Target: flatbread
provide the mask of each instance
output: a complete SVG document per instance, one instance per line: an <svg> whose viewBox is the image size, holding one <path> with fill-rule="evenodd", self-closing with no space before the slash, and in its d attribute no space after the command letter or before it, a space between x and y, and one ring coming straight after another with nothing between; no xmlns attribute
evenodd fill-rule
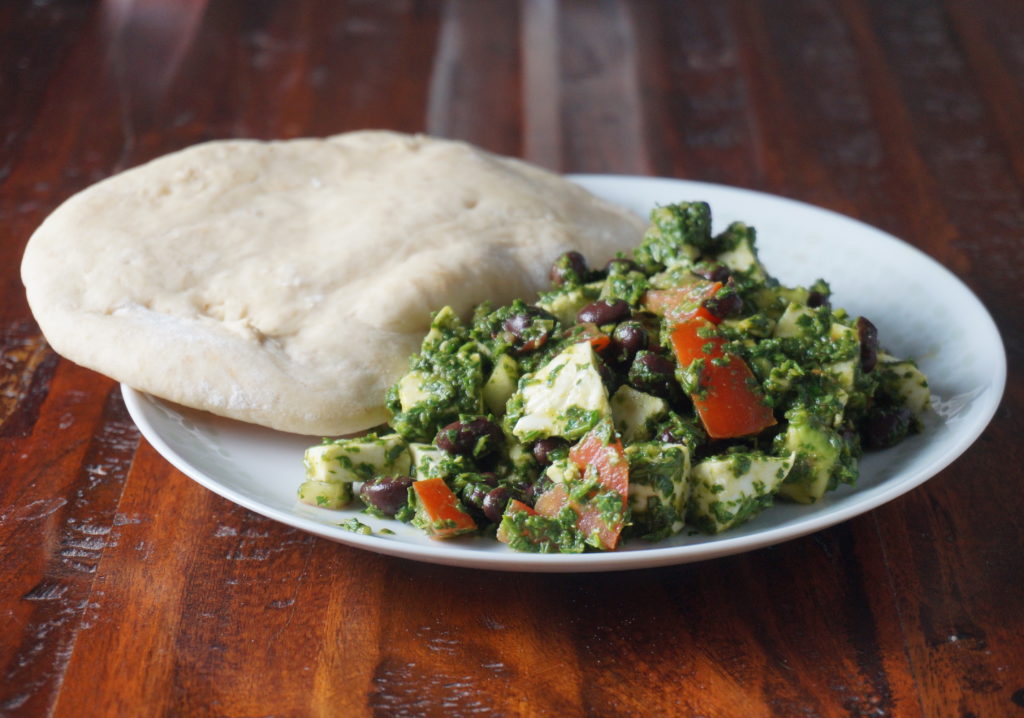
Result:
<svg viewBox="0 0 1024 718"><path fill-rule="evenodd" d="M595 264L636 243L644 229L640 218L596 198L556 175L520 161L498 157L464 143L369 130L328 138L265 142L240 140L203 143L116 175L72 197L47 218L31 238L23 258L22 275L31 308L49 343L63 356L138 389L184 405L289 432L332 436L364 429L385 421L384 392L403 373L429 325L430 313L447 304L465 315L482 299L503 303L544 288L552 259L575 248Z"/></svg>

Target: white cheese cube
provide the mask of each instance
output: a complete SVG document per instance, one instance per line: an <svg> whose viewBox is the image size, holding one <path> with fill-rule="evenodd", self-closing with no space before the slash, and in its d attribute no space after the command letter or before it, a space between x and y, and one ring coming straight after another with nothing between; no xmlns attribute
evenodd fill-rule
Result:
<svg viewBox="0 0 1024 718"><path fill-rule="evenodd" d="M512 432L519 440L528 441L555 436L573 439L581 437L601 420L610 417L611 411L607 393L598 370L594 353L589 342L580 342L569 347L534 374L523 378L520 383L520 392L523 402L523 412L514 425Z"/></svg>
<svg viewBox="0 0 1024 718"><path fill-rule="evenodd" d="M772 335L777 338L786 338L803 336L805 332L805 324L800 320L806 316L812 318L814 317L814 311L802 304L790 302L783 314L777 322Z"/></svg>
<svg viewBox="0 0 1024 718"><path fill-rule="evenodd" d="M726 266L734 272L743 273L751 272L751 276L763 280L766 275L752 248L747 240L743 239L737 243L733 249L721 253L716 256L715 261Z"/></svg>
<svg viewBox="0 0 1024 718"><path fill-rule="evenodd" d="M693 466L691 474L691 490L688 515L690 522L705 531L716 533L744 522L771 503L771 497L789 473L795 457L782 458L753 454L734 454L706 459Z"/></svg>
<svg viewBox="0 0 1024 718"><path fill-rule="evenodd" d="M611 398L611 406L614 425L624 441L629 443L651 439L650 424L664 416L668 410L668 404L664 399L639 391L624 383Z"/></svg>
<svg viewBox="0 0 1024 718"><path fill-rule="evenodd" d="M926 377L911 360L900 360L888 355L880 354L880 363L878 369L890 377L897 393L905 405L918 419L931 405L929 384Z"/></svg>
<svg viewBox="0 0 1024 718"><path fill-rule="evenodd" d="M398 384L398 391L399 399L402 411L409 411L418 404L428 399L431 395L423 389L425 378L421 372L415 371L411 371L402 376Z"/></svg>
<svg viewBox="0 0 1024 718"><path fill-rule="evenodd" d="M348 482L363 481L384 475L407 475L412 462L405 441L398 434L390 434L379 438L372 435L351 439L341 439L308 448L303 456L307 480L331 482Z"/></svg>

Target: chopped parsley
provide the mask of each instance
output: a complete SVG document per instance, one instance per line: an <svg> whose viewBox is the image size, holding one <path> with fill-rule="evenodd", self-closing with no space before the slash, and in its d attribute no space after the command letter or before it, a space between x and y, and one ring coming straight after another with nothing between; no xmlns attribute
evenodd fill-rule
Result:
<svg viewBox="0 0 1024 718"><path fill-rule="evenodd" d="M712 232L711 209L705 202L682 202L653 208L647 232L630 257L621 253L603 269L591 269L578 254L552 258L555 284L532 303L520 298L504 306L479 305L470 317L459 317L449 306L439 309L407 372L387 393L388 427L360 438L327 440L305 452L306 481L299 487L299 500L327 511L361 500L368 515L411 523L433 537L446 539L470 533L498 539L519 552L564 553L615 549L622 538L658 541L682 532L716 533L737 527L780 500L811 503L842 484L854 483L864 448L891 446L919 428L928 403L927 380L912 362L888 356L878 346L872 325L833 305L830 286L822 279L806 287L785 287L758 261L755 228L737 221L718 234ZM369 535L371 528L354 517L338 524L346 530Z"/></svg>

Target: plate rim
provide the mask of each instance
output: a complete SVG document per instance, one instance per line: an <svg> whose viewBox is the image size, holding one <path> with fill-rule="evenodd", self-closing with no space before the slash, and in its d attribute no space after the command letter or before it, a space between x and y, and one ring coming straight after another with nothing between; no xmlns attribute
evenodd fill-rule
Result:
<svg viewBox="0 0 1024 718"><path fill-rule="evenodd" d="M171 403L121 384L121 392L129 414L151 446L179 471L217 495L261 515L328 540L390 556L429 563L489 570L557 573L635 570L695 562L756 550L805 536L873 510L924 484L962 455L989 425L1004 396L1007 377L1005 345L991 313L968 286L940 262L912 244L856 218L795 199L751 189L687 179L618 174L570 174L565 177L593 191L589 184L615 182L663 184L678 183L696 191L724 191L792 205L802 212L810 211L858 225L860 229L911 251L960 289L977 314L984 317L985 326L977 328L994 342L992 358L996 371L983 395L987 399L969 430L958 432L931 461L911 476L892 483L892 477L877 486L878 492L857 501L804 517L791 523L740 536L728 536L697 544L645 548L634 551L573 554L537 554L497 551L470 551L455 544L417 544L383 539L376 535L364 536L252 499L202 472L170 446L146 415L146 402Z"/></svg>

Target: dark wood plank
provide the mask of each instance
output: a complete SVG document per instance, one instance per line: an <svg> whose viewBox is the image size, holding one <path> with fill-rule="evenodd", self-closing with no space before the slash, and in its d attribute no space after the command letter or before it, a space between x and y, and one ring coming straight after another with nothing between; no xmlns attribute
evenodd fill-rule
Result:
<svg viewBox="0 0 1024 718"><path fill-rule="evenodd" d="M857 544L857 532L848 527L753 554L674 570L575 580L568 593L579 616L573 627L586 675L588 708L597 714L626 715L651 710L652 714L783 715L803 711L826 716L889 711L914 701L912 685L897 634L881 630L894 625L896 617L890 606L882 605L876 613L866 599L873 589L856 567L878 547L866 550ZM658 687L684 680L693 690L653 692L634 691L636 676ZM814 592L803 590L813 575ZM821 606L835 606L837 610L823 611Z"/></svg>
<svg viewBox="0 0 1024 718"><path fill-rule="evenodd" d="M5 566L0 603L17 608L4 619L11 629L0 633L3 679L0 683L0 710L22 710L40 715L54 703L76 639L85 624L94 585L97 565L104 550L114 540L123 517L117 512L121 493L138 439L138 431L128 417L115 385L73 365L63 364L52 380L49 396L31 436L35 443L19 447L20 439L0 439L0 472L24 477L22 481L1 483L0 504L5 507L0 522L0 561Z"/></svg>
<svg viewBox="0 0 1024 718"><path fill-rule="evenodd" d="M1022 229L1022 191L1016 183L1007 156L994 138L998 137L997 123L987 109L943 10L923 4L919 7L874 7L872 15L875 32L900 85L901 93L914 121L916 145L932 175L942 180L938 185L941 203L958 234L949 240L949 246L967 261L948 262L984 300L1012 289L1014 281L1019 281L1022 253L1019 237ZM945 261L950 254L935 236L924 246ZM974 281L973 272L984 271L987 282ZM1009 317L1000 316L996 307L996 318L1010 324Z"/></svg>
<svg viewBox="0 0 1024 718"><path fill-rule="evenodd" d="M522 90L520 80L519 8L517 3L508 1L481 3L470 0L460 0L443 4L437 32L436 51L432 59L422 58L420 62L432 62L427 101L426 132L431 135L463 140L497 153L516 156L521 154L520 137Z"/></svg>
<svg viewBox="0 0 1024 718"><path fill-rule="evenodd" d="M635 25L637 66L645 138L653 174L755 187L763 187L764 175L756 118L750 108L749 86L741 65L741 48L726 3L695 4L682 14L674 3L630 3L629 8Z"/></svg>
<svg viewBox="0 0 1024 718"><path fill-rule="evenodd" d="M433 5L395 2L341 4L323 1L303 4L297 13L290 3L266 3L254 10L245 4L215 3L208 10L203 27L184 62L180 79L171 92L175 105L189 107L184 119L193 132L201 132L205 138L230 137L272 138L330 134L355 129L384 128L410 132L423 131L427 89L422 77L430 71L436 33L436 9ZM192 80L197 73L212 72L212 83L197 90Z"/></svg>
<svg viewBox="0 0 1024 718"><path fill-rule="evenodd" d="M4 372L0 377L0 437L27 437L38 418L41 403L49 392L49 385L59 358L47 345L35 322L27 319L4 327L0 324L0 365Z"/></svg>
<svg viewBox="0 0 1024 718"><path fill-rule="evenodd" d="M1002 152L1011 160L1018 185L1024 182L1024 129L1018 119L1024 115L1024 83L1021 72L1024 68L1024 50L1018 45L1015 49L1007 40L1024 36L1024 12L1019 5L1010 5L1000 8L988 7L988 12L970 12L968 7L960 3L948 2L945 6L958 41L963 46L965 58L971 69L971 76L976 83L997 128ZM999 47L1000 39L1006 44Z"/></svg>
<svg viewBox="0 0 1024 718"><path fill-rule="evenodd" d="M758 188L837 209L889 230L940 260L979 293L1003 329L1012 368L1021 364L1020 291L1024 261L1024 44L1024 14L1013 0L968 5L940 0L781 0L777 2L387 1L85 3L57 0L0 4L0 390L0 715L476 715L893 715L1009 716L1024 709L1024 495L1019 490L1024 385L1014 372L997 418L964 457L922 487L866 516L777 547L702 564L624 574L568 576L498 574L390 559L323 541L250 513L191 483L137 438L113 382L56 358L31 319L16 270L25 241L44 216L72 193L113 172L199 141L225 137L278 138L377 127L458 137L559 170L673 175Z"/></svg>
<svg viewBox="0 0 1024 718"><path fill-rule="evenodd" d="M0 116L0 184L8 179L13 171L14 150L21 144L45 95L44 90L54 71L62 62L93 13L86 4L67 4L45 6L24 2L9 2L0 7L0 66L5 67L4 80L0 85L0 105L6 109Z"/></svg>
<svg viewBox="0 0 1024 718"><path fill-rule="evenodd" d="M636 50L640 42L626 3L620 0L598 3L579 0L557 3L558 10L554 19L557 29L556 40L559 81L557 98L561 131L562 164L556 167L565 172L594 172L626 174L649 174L650 166L639 113L640 95ZM551 102L552 98L537 95L531 99L535 102Z"/></svg>
<svg viewBox="0 0 1024 718"><path fill-rule="evenodd" d="M1002 411L981 439L957 464L904 501L904 510L894 517L898 505L880 510L880 530L886 546L907 641L925 715L1005 714L1024 682L1017 667L1023 665L1018 637L1024 633L1020 617L1024 604L1024 589L1018 579L1024 562L996 548L1020 531L1019 515L1024 503L1007 479L1007 468L1019 461L1019 419ZM914 127L911 140L934 181L933 206L941 207L951 231L919 237L929 252L947 261L990 307L1006 333L1011 352L1020 334L1019 324L1000 311L1021 280L1022 194L1011 163L1014 154L1004 152L998 142L1006 127L996 98L987 107L980 91L994 85L976 80L949 18L940 7L875 4L868 16ZM1002 76L989 69L992 83ZM1013 93L1004 99L1013 105ZM993 62L986 54L980 62Z"/></svg>
<svg viewBox="0 0 1024 718"><path fill-rule="evenodd" d="M626 3L618 2L596 3L572 1L563 3L525 2L522 27L525 118L524 157L534 163L563 172L600 172L626 174L647 174L650 170L638 108L641 97L635 53L639 40Z"/></svg>
<svg viewBox="0 0 1024 718"><path fill-rule="evenodd" d="M302 584L301 567L306 563L313 537L292 530L224 502L176 472L147 445L137 454L120 508L123 519L117 543L109 549L98 568L94 615L89 630L79 634L55 714L78 715L82 705L94 706L98 714L116 715L132 712L134 706L146 705L156 714L202 715L220 710L235 714L254 713L275 700L293 709L306 703L300 697L304 645L293 645L291 651L279 653L288 639L309 638L285 632L293 599ZM275 685L274 696L268 696L263 687Z"/></svg>
<svg viewBox="0 0 1024 718"><path fill-rule="evenodd" d="M550 603L547 582L532 576L487 573L412 564L397 561L383 587L387 595L407 610L383 612L380 637L381 652L368 702L375 715L413 715L425 712L449 712L454 715L578 715L578 671L572 645L560 629L566 619L566 610ZM562 667L557 671L549 670L554 664Z"/></svg>

